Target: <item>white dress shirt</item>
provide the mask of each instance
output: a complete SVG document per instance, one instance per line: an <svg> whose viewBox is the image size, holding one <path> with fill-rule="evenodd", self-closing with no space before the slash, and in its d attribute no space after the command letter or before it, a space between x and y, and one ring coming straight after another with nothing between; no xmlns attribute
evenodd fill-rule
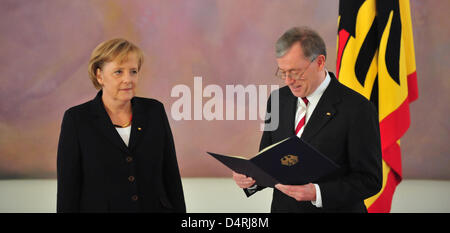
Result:
<svg viewBox="0 0 450 233"><path fill-rule="evenodd" d="M130 126L123 128L119 127L115 127L115 128L126 145L128 146L130 137L131 129L131 124Z"/></svg>
<svg viewBox="0 0 450 233"><path fill-rule="evenodd" d="M325 90L328 86L330 82L331 78L328 73L328 71L324 71L326 72L326 76L324 80L317 88L314 92L307 96L308 102L307 107L302 98L298 98L296 114L294 127L296 127L301 119L306 115L305 124L302 128L298 133L297 136L300 138L311 116L321 97ZM313 205L319 208L323 207L322 206L322 201L320 189L319 185L314 184L316 191L316 201L311 201Z"/></svg>

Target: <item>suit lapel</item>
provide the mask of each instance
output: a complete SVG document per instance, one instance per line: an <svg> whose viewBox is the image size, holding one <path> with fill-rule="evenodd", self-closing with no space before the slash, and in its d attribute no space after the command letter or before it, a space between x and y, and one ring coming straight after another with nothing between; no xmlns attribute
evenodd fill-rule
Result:
<svg viewBox="0 0 450 233"><path fill-rule="evenodd" d="M328 121L332 119L335 115L337 113L335 105L340 101L340 97L338 91L338 86L339 84L333 73L330 72L330 79L331 77L330 83L326 90L325 90L309 120L305 127L304 131L301 137L303 139L306 141L310 141L325 125Z"/></svg>
<svg viewBox="0 0 450 233"><path fill-rule="evenodd" d="M109 140L112 144L125 152L129 152L128 148L114 127L112 122L107 113L104 107L103 103L101 99L102 91L99 91L97 95L91 103L91 111L94 117L93 121L93 125L100 131L103 136Z"/></svg>
<svg viewBox="0 0 450 233"><path fill-rule="evenodd" d="M284 95L285 96L280 96L280 116L284 116L282 121L280 121L280 129L282 133L283 131L283 138L293 136L295 133L295 116L297 104L297 97L294 96L290 90L288 90L288 94Z"/></svg>
<svg viewBox="0 0 450 233"><path fill-rule="evenodd" d="M132 150L137 144L141 139L145 131L149 130L147 126L148 124L148 116L146 113L144 106L134 98L132 100L133 115L132 118L131 135L130 133L129 149Z"/></svg>

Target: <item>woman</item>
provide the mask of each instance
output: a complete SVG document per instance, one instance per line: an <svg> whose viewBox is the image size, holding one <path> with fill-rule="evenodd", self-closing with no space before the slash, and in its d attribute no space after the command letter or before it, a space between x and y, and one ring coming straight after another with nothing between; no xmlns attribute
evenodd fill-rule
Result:
<svg viewBox="0 0 450 233"><path fill-rule="evenodd" d="M89 77L99 92L93 100L71 108L65 112L62 124L58 147L57 164L58 191L57 196L57 212L186 212L185 203L171 129L163 106L158 100L135 97L135 91L143 61L142 51L135 45L123 39L114 39L102 43L95 48L89 62Z"/></svg>

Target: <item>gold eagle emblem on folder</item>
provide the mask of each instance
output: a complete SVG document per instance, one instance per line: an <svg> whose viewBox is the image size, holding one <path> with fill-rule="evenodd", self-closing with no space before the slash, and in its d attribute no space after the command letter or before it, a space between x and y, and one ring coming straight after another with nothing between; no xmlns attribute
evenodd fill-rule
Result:
<svg viewBox="0 0 450 233"><path fill-rule="evenodd" d="M287 166L292 166L298 163L298 156L292 155L287 155L282 158L281 159L281 164Z"/></svg>

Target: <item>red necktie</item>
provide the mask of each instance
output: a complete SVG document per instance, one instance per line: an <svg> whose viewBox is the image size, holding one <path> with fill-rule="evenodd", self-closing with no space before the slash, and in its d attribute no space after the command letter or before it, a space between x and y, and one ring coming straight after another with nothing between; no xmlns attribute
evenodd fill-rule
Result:
<svg viewBox="0 0 450 233"><path fill-rule="evenodd" d="M299 134L298 133L305 124L306 118L306 112L305 110L305 114L302 119L301 119L296 127L295 131L295 135ZM304 102L306 106L307 106L309 102L306 97L302 97L302 99Z"/></svg>

